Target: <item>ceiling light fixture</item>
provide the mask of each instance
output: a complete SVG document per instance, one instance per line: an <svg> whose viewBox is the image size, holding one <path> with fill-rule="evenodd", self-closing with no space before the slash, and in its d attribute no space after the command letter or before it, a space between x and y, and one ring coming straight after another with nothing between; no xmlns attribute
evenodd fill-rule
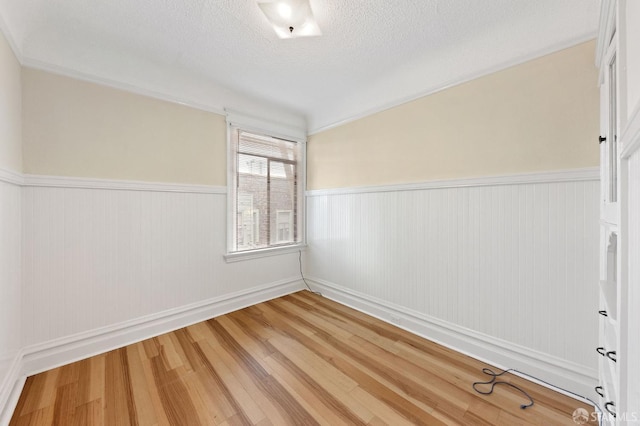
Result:
<svg viewBox="0 0 640 426"><path fill-rule="evenodd" d="M322 34L313 15L309 0L258 0L258 5L273 27L277 35L283 39L310 36L318 36Z"/></svg>

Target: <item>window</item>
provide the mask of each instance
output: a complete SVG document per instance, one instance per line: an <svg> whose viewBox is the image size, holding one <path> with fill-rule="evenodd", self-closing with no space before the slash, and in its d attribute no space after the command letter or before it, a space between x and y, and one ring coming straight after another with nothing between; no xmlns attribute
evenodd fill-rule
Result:
<svg viewBox="0 0 640 426"><path fill-rule="evenodd" d="M229 130L230 170L229 201L230 205L229 212L233 221L230 225L229 254L291 246L302 242L303 170L303 143L296 141L267 135L262 132L245 130L230 123Z"/></svg>

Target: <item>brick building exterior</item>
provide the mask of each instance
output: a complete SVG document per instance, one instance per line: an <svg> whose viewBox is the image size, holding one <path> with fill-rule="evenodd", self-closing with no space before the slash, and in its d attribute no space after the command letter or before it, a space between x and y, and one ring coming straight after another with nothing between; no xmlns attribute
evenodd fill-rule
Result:
<svg viewBox="0 0 640 426"><path fill-rule="evenodd" d="M258 173L238 173L237 220L237 245L239 250L244 250L265 247L269 245L291 243L296 241L296 222L295 218L296 208L296 193L295 180L288 177L286 172L281 176L271 176L269 182L265 173L261 169ZM289 169L287 174L296 173L293 165L280 165Z"/></svg>

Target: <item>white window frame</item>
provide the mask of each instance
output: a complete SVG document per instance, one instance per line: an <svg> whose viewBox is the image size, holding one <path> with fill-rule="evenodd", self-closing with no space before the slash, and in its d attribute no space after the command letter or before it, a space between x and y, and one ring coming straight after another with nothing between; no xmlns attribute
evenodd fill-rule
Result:
<svg viewBox="0 0 640 426"><path fill-rule="evenodd" d="M296 252L306 247L306 199L305 195L306 181L306 130L272 122L238 112L227 110L227 248L224 257L227 262L233 262ZM240 251L234 251L235 244L234 235L237 224L234 205L237 180L235 168L235 146L232 136L235 130L239 130L288 140L298 143L300 148L300 156L297 166L298 181L297 186L298 210L297 215L299 219L298 226L299 242L282 246L262 248Z"/></svg>

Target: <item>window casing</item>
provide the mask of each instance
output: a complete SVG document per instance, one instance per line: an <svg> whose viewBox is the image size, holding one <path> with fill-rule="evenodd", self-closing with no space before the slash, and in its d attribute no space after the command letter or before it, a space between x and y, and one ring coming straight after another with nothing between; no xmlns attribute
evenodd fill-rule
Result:
<svg viewBox="0 0 640 426"><path fill-rule="evenodd" d="M229 123L229 214L230 220L229 226L228 251L229 255L267 251L294 247L304 241L303 215L304 159L304 142L269 136L263 131L247 130Z"/></svg>
<svg viewBox="0 0 640 426"><path fill-rule="evenodd" d="M617 203L617 190L618 186L617 177L618 173L617 169L618 157L617 125L618 121L617 104L617 56L614 52L608 64L607 70L609 97L609 111L608 124L607 141L606 145L608 149L608 179L609 183L608 192L608 201L611 203Z"/></svg>

